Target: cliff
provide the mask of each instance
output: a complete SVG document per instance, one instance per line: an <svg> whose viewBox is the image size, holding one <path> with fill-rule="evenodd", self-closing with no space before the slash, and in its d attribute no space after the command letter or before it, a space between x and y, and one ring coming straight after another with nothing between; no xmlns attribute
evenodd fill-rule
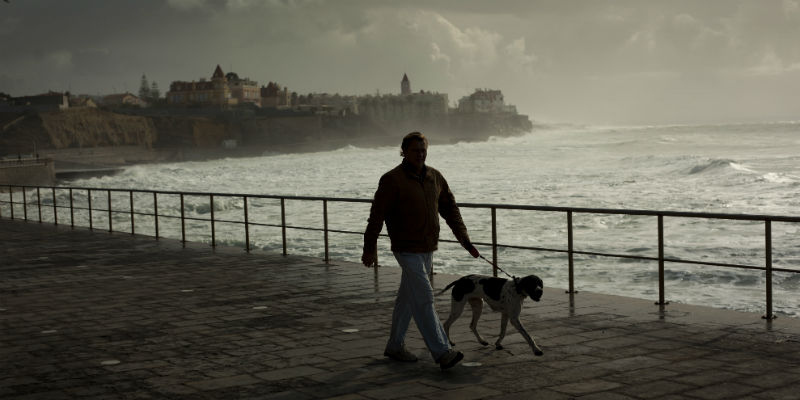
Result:
<svg viewBox="0 0 800 400"><path fill-rule="evenodd" d="M151 148L158 140L158 134L152 119L146 117L125 115L94 109L87 108L22 114L11 123L4 125L0 135L0 145L6 154L29 153L43 149L56 149L131 145Z"/></svg>

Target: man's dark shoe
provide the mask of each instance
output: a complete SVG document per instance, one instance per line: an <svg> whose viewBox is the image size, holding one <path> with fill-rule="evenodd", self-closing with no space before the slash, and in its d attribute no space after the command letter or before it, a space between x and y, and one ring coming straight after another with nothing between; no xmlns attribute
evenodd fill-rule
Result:
<svg viewBox="0 0 800 400"><path fill-rule="evenodd" d="M464 358L463 352L450 350L437 361L440 365L441 370L445 370L453 367Z"/></svg>
<svg viewBox="0 0 800 400"><path fill-rule="evenodd" d="M407 362L415 362L419 359L412 353L408 351L405 347L398 348L400 349L391 350L387 348L384 353L384 356L388 357L396 361Z"/></svg>

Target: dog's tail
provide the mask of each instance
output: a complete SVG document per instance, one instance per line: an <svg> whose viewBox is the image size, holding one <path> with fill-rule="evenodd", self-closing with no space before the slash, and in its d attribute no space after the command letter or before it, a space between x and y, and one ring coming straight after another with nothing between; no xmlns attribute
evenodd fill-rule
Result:
<svg viewBox="0 0 800 400"><path fill-rule="evenodd" d="M459 281L457 280L455 281L454 281L449 284L439 292L434 296L439 296L443 294L456 284Z"/></svg>

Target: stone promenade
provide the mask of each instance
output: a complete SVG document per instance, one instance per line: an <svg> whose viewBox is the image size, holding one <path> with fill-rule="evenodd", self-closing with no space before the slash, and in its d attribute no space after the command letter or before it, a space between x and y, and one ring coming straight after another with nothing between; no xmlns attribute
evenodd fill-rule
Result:
<svg viewBox="0 0 800 400"><path fill-rule="evenodd" d="M0 398L5 399L396 399L733 399L800 399L800 320L784 317L766 323L760 315L673 304L663 312L650 301L581 292L571 297L561 289L547 288L540 304L527 299L522 320L546 354L536 358L520 335L510 326L503 351L479 345L469 331L468 311L452 328L453 338L465 355L464 363L443 373L430 358L413 324L406 345L421 358L417 363L395 363L382 356L399 275L396 268L369 269L353 263L335 262L328 265L317 259L190 244L185 248L176 241L0 219ZM499 330L499 314L486 311L480 323L481 331L491 342ZM436 304L442 318L449 314L448 299L442 296ZM434 282L439 289L455 278L439 273Z"/></svg>

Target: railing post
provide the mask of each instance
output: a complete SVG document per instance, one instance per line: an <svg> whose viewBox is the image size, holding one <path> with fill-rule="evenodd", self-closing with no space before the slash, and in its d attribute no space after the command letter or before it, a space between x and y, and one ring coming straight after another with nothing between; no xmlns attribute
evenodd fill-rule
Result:
<svg viewBox="0 0 800 400"><path fill-rule="evenodd" d="M13 190L12 186L9 186L9 195L10 211L11 219L14 220L14 209L13 194Z"/></svg>
<svg viewBox="0 0 800 400"><path fill-rule="evenodd" d="M184 248L186 243L185 218L184 193L180 193L180 204L181 226L181 241Z"/></svg>
<svg viewBox="0 0 800 400"><path fill-rule="evenodd" d="M281 198L281 219L282 235L282 239L283 255L286 256L287 254L287 242L286 235L285 202L285 198Z"/></svg>
<svg viewBox="0 0 800 400"><path fill-rule="evenodd" d="M491 206L491 223L492 245L493 272L493 276L496 277L498 276L497 265L498 260L497 247L497 240L496 217L496 208Z"/></svg>
<svg viewBox="0 0 800 400"><path fill-rule="evenodd" d="M157 194L157 193L154 190L153 195L154 213L154 217L155 239L158 240L159 238L158 211Z"/></svg>
<svg viewBox="0 0 800 400"><path fill-rule="evenodd" d="M27 215L27 190L25 186L22 186L23 196L23 208L24 220L26 221L28 220Z"/></svg>
<svg viewBox="0 0 800 400"><path fill-rule="evenodd" d="M210 213L211 227L211 231L212 239L211 246L214 247L216 246L215 239L215 229L214 218L215 220L214 211L214 196L212 193L210 196Z"/></svg>
<svg viewBox="0 0 800 400"><path fill-rule="evenodd" d="M38 223L42 223L42 217L41 200L40 187L36 187L37 198L38 218Z"/></svg>
<svg viewBox="0 0 800 400"><path fill-rule="evenodd" d="M73 193L73 189L69 187L69 193L70 213L70 225L74 230L74 206Z"/></svg>
<svg viewBox="0 0 800 400"><path fill-rule="evenodd" d="M109 233L113 233L112 216L112 206L111 193L111 189L107 190L108 213L108 217L109 223L108 222L109 229Z"/></svg>
<svg viewBox="0 0 800 400"><path fill-rule="evenodd" d="M245 234L246 250L249 254L250 251L249 234L249 230L248 207L248 198L249 197L245 196L243 197L244 203L244 216Z"/></svg>
<svg viewBox="0 0 800 400"><path fill-rule="evenodd" d="M655 304L663 306L669 303L665 301L665 289L664 266L664 236L663 215L657 215L658 231L658 272L659 282L658 281L659 301Z"/></svg>
<svg viewBox="0 0 800 400"><path fill-rule="evenodd" d="M129 189L129 202L130 202L129 206L130 210L131 226L131 235L135 235L134 213L134 204L133 191Z"/></svg>
<svg viewBox="0 0 800 400"><path fill-rule="evenodd" d="M88 208L89 222L89 226L90 230L93 230L93 225L92 204L92 200L91 189L87 189L88 197Z"/></svg>
<svg viewBox="0 0 800 400"><path fill-rule="evenodd" d="M573 294L576 293L574 286L574 253L573 230L573 215L572 211L568 211L567 214L568 236L568 289L567 293Z"/></svg>
<svg viewBox="0 0 800 400"><path fill-rule="evenodd" d="M53 206L54 220L54 225L58 225L57 210L57 204L55 187L51 187L52 191Z"/></svg>
<svg viewBox="0 0 800 400"><path fill-rule="evenodd" d="M324 233L324 259L325 263L329 263L330 259L329 258L329 248L328 225L328 217L327 204L327 200L323 200L323 211Z"/></svg>
<svg viewBox="0 0 800 400"><path fill-rule="evenodd" d="M772 239L771 226L771 219L765 219L765 254L766 268L765 272L766 276L766 313L762 318L769 320L777 318L773 313L772 292L772 247L771 243Z"/></svg>

